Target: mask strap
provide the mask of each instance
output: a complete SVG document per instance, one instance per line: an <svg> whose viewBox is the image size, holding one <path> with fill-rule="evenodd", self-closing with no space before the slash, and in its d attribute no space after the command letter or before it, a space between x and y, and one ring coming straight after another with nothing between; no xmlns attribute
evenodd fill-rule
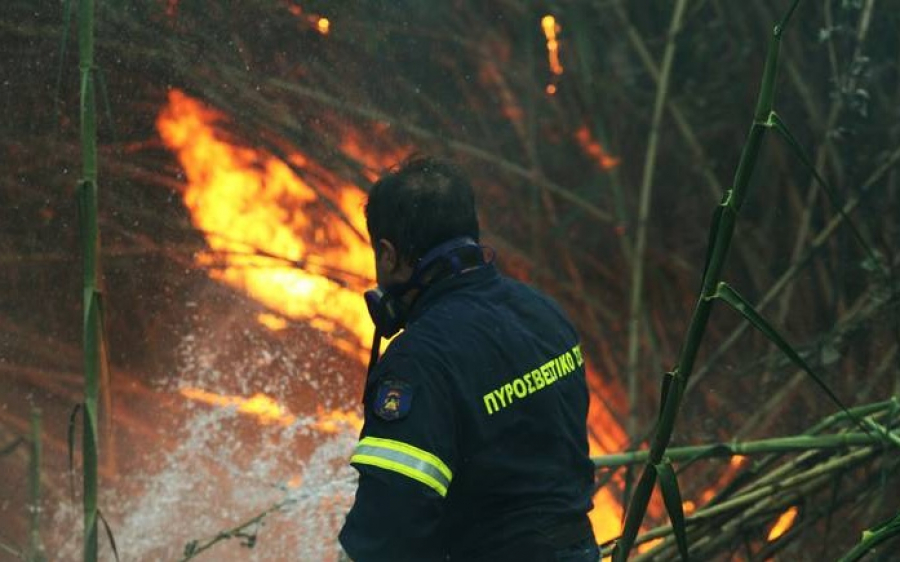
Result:
<svg viewBox="0 0 900 562"><path fill-rule="evenodd" d="M380 351L380 346L382 338L382 330L376 326L375 332L374 332L366 378L364 382L364 387L362 395L362 402L364 407L367 400L369 383L374 369L378 362Z"/></svg>

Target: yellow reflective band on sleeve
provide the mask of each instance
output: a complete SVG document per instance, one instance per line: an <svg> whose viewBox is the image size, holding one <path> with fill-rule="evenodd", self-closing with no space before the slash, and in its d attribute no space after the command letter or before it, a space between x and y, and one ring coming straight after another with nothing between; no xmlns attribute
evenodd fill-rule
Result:
<svg viewBox="0 0 900 562"><path fill-rule="evenodd" d="M436 491L440 496L445 497L452 478L452 473L445 463L431 453L402 442L388 439L372 437L364 437L358 444L350 460L351 463L370 465L393 471L423 483Z"/></svg>

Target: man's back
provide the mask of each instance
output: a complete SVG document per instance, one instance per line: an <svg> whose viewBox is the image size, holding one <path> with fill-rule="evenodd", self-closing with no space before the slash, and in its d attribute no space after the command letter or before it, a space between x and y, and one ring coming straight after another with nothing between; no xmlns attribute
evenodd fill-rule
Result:
<svg viewBox="0 0 900 562"><path fill-rule="evenodd" d="M366 395L366 426L361 437L407 444L436 458L426 467L440 483L436 486L425 477L419 478L419 492L429 499L413 498L422 514L416 522L424 526L420 544L438 559L449 552L454 560L501 559L503 549L516 545L521 551L507 553L522 560L546 558L553 550L591 535L585 514L589 509L594 469L588 457L585 421L588 403L583 363L576 333L558 307L548 299L524 285L498 275L492 265L438 282L427 290L414 307L407 330L394 341L368 381ZM409 476L356 459L363 487L363 478L394 482ZM395 418L385 408L392 388L409 397L404 416ZM401 493L394 499L380 498L381 502L404 504L417 489L400 486ZM348 518L349 553L353 549L353 512ZM410 554L418 548L412 540Z"/></svg>

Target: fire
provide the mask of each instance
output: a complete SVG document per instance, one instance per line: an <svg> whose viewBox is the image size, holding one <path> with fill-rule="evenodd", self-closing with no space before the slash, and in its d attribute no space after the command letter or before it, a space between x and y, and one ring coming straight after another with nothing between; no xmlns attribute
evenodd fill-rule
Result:
<svg viewBox="0 0 900 562"><path fill-rule="evenodd" d="M268 313L261 313L257 315L257 321L268 328L273 331L279 331L285 329L288 325L287 321L283 317Z"/></svg>
<svg viewBox="0 0 900 562"><path fill-rule="evenodd" d="M302 6L289 2L285 2L286 9L294 16L302 19L323 35L327 35L329 33L331 24L330 20L327 18L315 15L305 15Z"/></svg>
<svg viewBox="0 0 900 562"><path fill-rule="evenodd" d="M541 26L545 35L547 43L548 59L551 72L555 75L561 75L564 71L559 59L559 44L557 38L557 34L562 30L553 15L546 15L541 20Z"/></svg>
<svg viewBox="0 0 900 562"><path fill-rule="evenodd" d="M362 418L355 411L346 411L336 410L327 412L320 408L318 408L317 420L314 427L321 432L333 434L348 430L352 430L357 433L361 430L363 423Z"/></svg>
<svg viewBox="0 0 900 562"><path fill-rule="evenodd" d="M586 125L582 125L576 133L576 138L584 152L590 156L597 162L601 169L606 170L616 167L620 163L620 159L612 156L596 141L592 137L590 131Z"/></svg>
<svg viewBox="0 0 900 562"><path fill-rule="evenodd" d="M198 255L196 261L200 266L225 265L210 271L210 276L244 291L273 310L290 319L301 320L329 333L338 348L365 361L373 330L361 292L369 283L374 266L370 246L365 237L363 209L365 194L356 187L348 185L317 186L315 190L298 177L286 162L251 149L232 145L216 135L214 124L221 116L178 90L171 90L167 105L158 118L157 125L164 143L177 153L188 180L184 201L191 213L193 223L205 236L212 253ZM322 193L330 188L331 202L340 208L344 220L323 211ZM312 167L299 153L289 162L299 168ZM328 264L338 264L346 279L327 274Z"/></svg>
<svg viewBox="0 0 900 562"><path fill-rule="evenodd" d="M289 426L299 421L297 417L274 399L261 393L257 393L248 398L234 395L225 395L191 387L179 389L180 394L191 400L215 406L235 408L238 412L255 417L260 424L267 425L276 424L284 426ZM335 434L346 431L359 432L363 425L363 421L359 414L353 411L333 410L329 412L318 406L316 416L310 420L300 420L321 433Z"/></svg>
<svg viewBox="0 0 900 562"><path fill-rule="evenodd" d="M779 517L769 532L767 539L770 543L776 540L789 530L793 524L798 514L798 509L796 506L792 506Z"/></svg>
<svg viewBox="0 0 900 562"><path fill-rule="evenodd" d="M600 387L600 376L588 365L587 377L591 398L588 415L589 439L589 452L592 457L620 450L627 442L627 437L621 427L598 398L600 395L612 398L607 389ZM601 543L617 537L622 531L622 507L619 501L614 495L612 486L604 486L597 491L593 498L594 506L589 515L596 538Z"/></svg>
<svg viewBox="0 0 900 562"><path fill-rule="evenodd" d="M178 391L184 396L190 399L208 404L226 407L234 407L238 412L251 415L257 418L259 422L265 425L274 424L288 426L296 422L296 417L290 413L273 399L263 394L258 393L249 398L231 395L223 395L194 388L183 388Z"/></svg>

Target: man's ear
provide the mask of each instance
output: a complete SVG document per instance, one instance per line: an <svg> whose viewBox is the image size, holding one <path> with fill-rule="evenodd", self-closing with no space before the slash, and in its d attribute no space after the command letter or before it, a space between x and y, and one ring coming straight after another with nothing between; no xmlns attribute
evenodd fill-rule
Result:
<svg viewBox="0 0 900 562"><path fill-rule="evenodd" d="M395 271L399 264L399 256L395 247L391 242L383 238L377 241L375 248L376 262L377 260L379 266L386 272L390 273Z"/></svg>

